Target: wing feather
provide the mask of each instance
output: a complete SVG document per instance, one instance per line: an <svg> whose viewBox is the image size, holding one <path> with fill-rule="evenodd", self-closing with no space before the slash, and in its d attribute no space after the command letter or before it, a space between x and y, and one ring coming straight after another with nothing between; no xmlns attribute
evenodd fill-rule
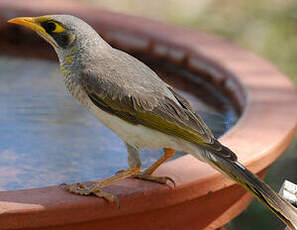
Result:
<svg viewBox="0 0 297 230"><path fill-rule="evenodd" d="M82 72L78 79L89 97L96 106L105 111L121 118L135 125L140 124L170 135L178 137L203 147L225 158L236 160L236 155L229 151L222 146L214 137L212 133L200 117L193 109L189 102L156 76L154 72L150 70L153 76L148 80L139 81L139 78L135 77L135 81L130 77L125 81L123 74L113 71L115 75L103 76L98 77L98 74L93 74L90 72ZM103 70L100 74L104 74Z"/></svg>

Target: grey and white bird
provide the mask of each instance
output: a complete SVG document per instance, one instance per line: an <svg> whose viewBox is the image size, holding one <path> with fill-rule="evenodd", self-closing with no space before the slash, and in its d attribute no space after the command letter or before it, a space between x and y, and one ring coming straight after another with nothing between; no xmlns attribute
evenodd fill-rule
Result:
<svg viewBox="0 0 297 230"><path fill-rule="evenodd" d="M12 19L8 22L26 26L34 30L53 46L58 56L65 84L70 93L82 104L88 108L101 122L112 130L127 144L129 168L121 171L111 177L105 179L88 187L81 184L73 185L65 185L66 190L81 195L93 194L111 201L117 198L113 195L102 191L103 188L115 182L132 176L165 184L167 180L175 181L168 177L156 177L152 174L160 165L174 154L175 150L180 150L188 153L196 158L209 164L241 185L252 194L293 230L297 230L297 210L290 203L283 199L266 184L238 162L235 154L216 140L212 133L200 117L196 114L188 101L180 95L170 86L161 80L158 75L143 63L126 53L112 47L101 38L91 26L76 17L68 15L48 15L34 18L25 17ZM164 155L145 171L140 172L141 162L139 155L140 148L164 148Z"/></svg>

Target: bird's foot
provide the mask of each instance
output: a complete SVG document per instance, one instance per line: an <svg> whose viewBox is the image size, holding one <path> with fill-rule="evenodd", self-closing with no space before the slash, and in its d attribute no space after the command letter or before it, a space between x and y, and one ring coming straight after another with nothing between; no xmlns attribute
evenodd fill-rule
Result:
<svg viewBox="0 0 297 230"><path fill-rule="evenodd" d="M90 186L87 186L81 183L71 184L61 184L62 187L67 191L75 194L87 196L88 195L94 195L98 197L103 198L111 203L116 202L116 203L119 208L120 204L119 199L114 195L103 191L100 189L104 186L101 186L100 182L97 183Z"/></svg>
<svg viewBox="0 0 297 230"><path fill-rule="evenodd" d="M120 203L118 198L115 195L102 191L102 189L118 181L126 178L130 176L134 175L139 171L140 167L131 167L131 168L124 170L122 170L117 174L111 177L104 178L103 180L90 186L86 186L80 183L74 184L76 185L71 185L63 184L62 186L68 191L75 194L82 195L95 195L95 196L103 198L110 202L116 202L118 207L119 207Z"/></svg>
<svg viewBox="0 0 297 230"><path fill-rule="evenodd" d="M166 176L162 177L153 176L148 174L144 172L141 172L137 173L138 174L131 176L134 178L145 180L156 182L162 184L167 184L168 180L169 181L173 184L174 188L176 185L175 181L171 178Z"/></svg>

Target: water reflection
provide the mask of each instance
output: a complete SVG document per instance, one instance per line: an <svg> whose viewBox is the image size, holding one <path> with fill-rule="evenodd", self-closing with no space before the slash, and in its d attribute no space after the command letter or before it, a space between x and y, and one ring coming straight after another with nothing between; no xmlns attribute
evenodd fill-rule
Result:
<svg viewBox="0 0 297 230"><path fill-rule="evenodd" d="M101 177L111 176L115 171L127 167L127 156L123 142L113 133L100 123L93 115L80 105L66 92L57 63L30 59L20 59L1 56L0 61L0 145L0 190L10 190L37 187L58 184L63 182L70 183L80 181L90 180ZM235 114L233 110L229 110L219 113L188 93L180 92L193 102L195 109L204 108L201 114L206 120L217 136L223 133L235 120ZM141 153L144 167L148 166L161 155L161 150L147 151Z"/></svg>

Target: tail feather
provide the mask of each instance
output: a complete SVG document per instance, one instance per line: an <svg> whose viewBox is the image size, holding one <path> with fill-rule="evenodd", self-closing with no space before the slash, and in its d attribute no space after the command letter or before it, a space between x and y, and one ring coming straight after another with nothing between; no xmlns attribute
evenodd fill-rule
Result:
<svg viewBox="0 0 297 230"><path fill-rule="evenodd" d="M204 155L209 163L214 167L241 185L255 197L266 206L280 219L292 230L297 230L297 209L287 201L278 194L271 189L265 182L260 179L250 171L237 161L231 161L216 154L205 151ZM199 150L196 157L201 159L201 150Z"/></svg>
<svg viewBox="0 0 297 230"><path fill-rule="evenodd" d="M230 170L231 173L229 174L232 179L234 178L237 182L243 186L253 195L261 202L265 205L279 218L287 225L293 230L297 230L297 209L287 201L280 196L279 194L274 191L265 183L256 176L246 168L238 162L229 162L233 170ZM235 170L241 173L234 173L234 169Z"/></svg>

